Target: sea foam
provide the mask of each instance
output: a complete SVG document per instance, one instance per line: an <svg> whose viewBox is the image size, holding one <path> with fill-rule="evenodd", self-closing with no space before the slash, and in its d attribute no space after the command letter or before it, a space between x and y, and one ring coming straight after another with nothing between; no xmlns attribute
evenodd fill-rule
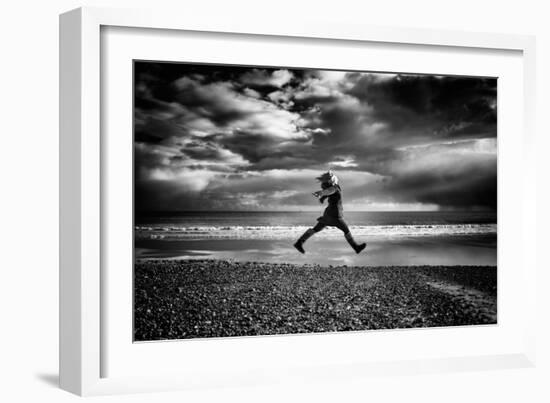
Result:
<svg viewBox="0 0 550 403"><path fill-rule="evenodd" d="M310 226L183 226L135 226L136 239L190 240L217 239L221 240L238 239L255 239L278 240L294 239L300 236ZM433 225L366 225L350 226L351 232L358 237L411 237L497 234L497 224L435 224ZM315 236L321 238L336 238L342 236L341 231L335 228L327 227Z"/></svg>

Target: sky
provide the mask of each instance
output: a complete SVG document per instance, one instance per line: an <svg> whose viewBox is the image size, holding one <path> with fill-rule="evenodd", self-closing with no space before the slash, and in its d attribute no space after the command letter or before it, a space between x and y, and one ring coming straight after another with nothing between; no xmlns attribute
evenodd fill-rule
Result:
<svg viewBox="0 0 550 403"><path fill-rule="evenodd" d="M495 210L497 197L497 80L493 78L421 75L170 63L134 62L134 117L135 203L137 211L315 211L320 209L318 201L310 194L320 188L315 178L330 168L339 178L343 191L344 209L349 211L482 210Z"/></svg>

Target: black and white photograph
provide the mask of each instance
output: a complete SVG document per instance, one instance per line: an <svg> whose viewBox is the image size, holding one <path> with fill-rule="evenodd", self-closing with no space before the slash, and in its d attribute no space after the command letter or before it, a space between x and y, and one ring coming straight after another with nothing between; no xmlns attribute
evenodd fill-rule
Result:
<svg viewBox="0 0 550 403"><path fill-rule="evenodd" d="M149 341L437 327L493 325L497 323L497 78L390 72L343 71L276 66L242 66L135 60L134 65L133 153L134 161L134 257L133 286L134 342Z"/></svg>

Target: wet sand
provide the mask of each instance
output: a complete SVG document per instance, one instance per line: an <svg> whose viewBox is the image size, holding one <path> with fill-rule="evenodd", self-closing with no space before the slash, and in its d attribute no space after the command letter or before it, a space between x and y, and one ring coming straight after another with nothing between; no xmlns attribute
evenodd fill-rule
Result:
<svg viewBox="0 0 550 403"><path fill-rule="evenodd" d="M343 237L327 240L313 237L305 243L306 254L302 255L293 248L293 240L266 240L262 239L240 240L193 240L177 241L155 240L136 240L136 258L215 259L230 259L238 261L258 261L272 263L315 264L321 265L376 266L443 265L482 265L497 266L497 234L485 234L485 235L401 237L371 237L365 240L357 238L358 242L367 241L367 248L360 255L355 254Z"/></svg>
<svg viewBox="0 0 550 403"><path fill-rule="evenodd" d="M364 266L242 262L226 259L188 259L184 260L137 260L135 267L135 341L257 335L263 335L423 327L496 324L496 295L497 275L495 266Z"/></svg>

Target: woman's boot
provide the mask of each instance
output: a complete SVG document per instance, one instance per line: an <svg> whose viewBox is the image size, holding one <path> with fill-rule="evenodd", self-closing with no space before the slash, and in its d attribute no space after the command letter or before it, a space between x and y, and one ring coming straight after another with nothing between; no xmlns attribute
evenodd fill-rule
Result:
<svg viewBox="0 0 550 403"><path fill-rule="evenodd" d="M301 253L303 254L306 252L303 248L303 243L314 234L315 234L315 231L311 228L307 229L304 233L297 241L293 246Z"/></svg>
<svg viewBox="0 0 550 403"><path fill-rule="evenodd" d="M345 237L349 244L350 244L357 254L361 252L366 247L366 243L363 243L358 245L355 241L351 233L351 232L345 234Z"/></svg>

